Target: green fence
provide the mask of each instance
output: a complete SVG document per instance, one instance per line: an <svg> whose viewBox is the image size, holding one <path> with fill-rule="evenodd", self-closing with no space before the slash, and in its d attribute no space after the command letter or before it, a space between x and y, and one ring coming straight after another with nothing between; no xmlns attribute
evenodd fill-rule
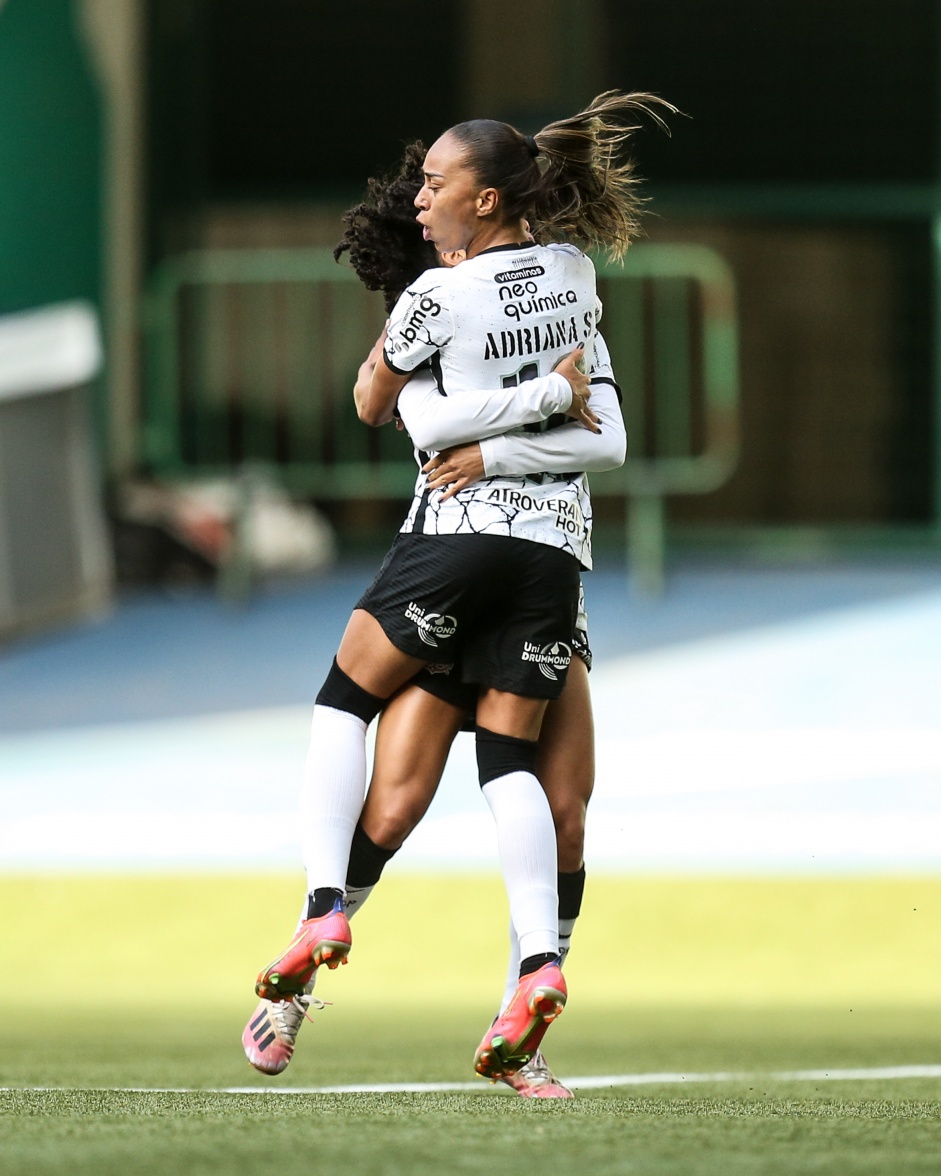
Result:
<svg viewBox="0 0 941 1176"><path fill-rule="evenodd" d="M158 478L187 478L231 473L261 463L274 469L291 492L321 500L409 498L416 475L407 436L392 429L368 430L357 420L351 394L358 366L381 330L384 314L380 297L365 290L350 270L336 264L328 250L274 251L198 251L165 261L156 272L147 299L147 373L142 455L145 466ZM635 245L623 266L599 265L599 289L605 308L602 327L622 389L631 453L623 469L592 477L593 494L626 498L631 569L639 590L656 593L663 584L665 498L673 494L708 493L730 476L738 456L737 341L734 284L727 266L717 254L700 246Z"/></svg>

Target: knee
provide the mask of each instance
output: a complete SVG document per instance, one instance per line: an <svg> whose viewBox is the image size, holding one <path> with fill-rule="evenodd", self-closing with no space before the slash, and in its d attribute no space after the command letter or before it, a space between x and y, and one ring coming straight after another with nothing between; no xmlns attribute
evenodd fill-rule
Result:
<svg viewBox="0 0 941 1176"><path fill-rule="evenodd" d="M427 806L423 803L413 799L406 794L395 798L388 798L383 804L370 806L368 800L361 817L361 824L371 840L386 849L399 849L422 818Z"/></svg>

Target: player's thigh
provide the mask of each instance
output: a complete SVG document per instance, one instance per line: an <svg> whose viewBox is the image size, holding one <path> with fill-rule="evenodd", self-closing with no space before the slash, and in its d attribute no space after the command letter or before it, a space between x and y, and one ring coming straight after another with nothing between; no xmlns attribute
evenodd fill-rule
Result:
<svg viewBox="0 0 941 1176"><path fill-rule="evenodd" d="M439 783L452 743L466 716L465 711L414 685L408 685L390 700L381 715L377 731L373 771L361 817L362 826L371 840L388 848L398 848L428 809Z"/></svg>
<svg viewBox="0 0 941 1176"><path fill-rule="evenodd" d="M389 638L378 620L365 610L357 608L352 614L340 644L336 660L340 669L365 691L379 698L387 698L419 671L426 662L400 650Z"/></svg>
<svg viewBox="0 0 941 1176"><path fill-rule="evenodd" d="M477 726L496 733L532 741L538 740L547 702L546 698L532 698L493 688L486 688L481 690L476 713Z"/></svg>

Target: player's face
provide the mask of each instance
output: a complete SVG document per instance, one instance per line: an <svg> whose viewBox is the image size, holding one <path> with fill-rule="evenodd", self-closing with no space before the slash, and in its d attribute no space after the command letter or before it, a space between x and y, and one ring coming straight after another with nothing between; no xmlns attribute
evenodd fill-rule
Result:
<svg viewBox="0 0 941 1176"><path fill-rule="evenodd" d="M424 161L424 182L415 199L415 205L419 210L417 219L423 230L424 238L433 242L439 254L466 250L480 228L480 217L478 212L480 191L474 173L464 164L464 148L447 133L433 144Z"/></svg>

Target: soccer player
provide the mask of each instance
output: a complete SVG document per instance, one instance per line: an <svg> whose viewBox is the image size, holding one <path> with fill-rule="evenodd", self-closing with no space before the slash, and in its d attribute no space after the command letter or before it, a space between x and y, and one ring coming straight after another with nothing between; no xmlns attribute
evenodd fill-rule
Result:
<svg viewBox="0 0 941 1176"><path fill-rule="evenodd" d="M353 837L347 881L346 911L351 917L369 896L383 868L421 818L435 793L453 738L474 709L476 690L459 682L459 667L443 666L421 674L391 700L380 716L376 760L364 810ZM540 735L537 773L550 802L558 843L560 956L564 959L582 898L584 817L593 782L593 736L587 674L590 657L582 608L572 646L576 655L561 699L549 705ZM335 255L348 251L355 270L369 288L382 290L389 311L406 285L437 260L432 246L424 242L413 218L413 201L422 183L423 146L412 143L396 173L369 183L369 197L344 216L348 227ZM608 393L608 405L598 404L608 432L602 445L564 416L548 422L552 435L520 431L478 444L463 445L432 461L434 482L482 477L487 471L541 474L546 466L602 468L621 462L624 440L613 378L605 355L591 372L591 385ZM483 410L476 393L466 407L440 395L430 374L417 374L402 391L397 405L407 429L423 450L443 449L474 435L527 420L522 391L534 404L537 382L529 382L495 405L488 397ZM291 1059L297 1034L312 998L307 993L289 1002L261 1001L247 1024L242 1042L251 1063L267 1074L281 1073ZM517 1071L500 1077L523 1097L571 1097L538 1051ZM503 1006L513 997L518 979L519 947L511 922L511 955ZM360 373L367 380L381 354L381 339ZM447 255L445 264L454 264L463 258ZM416 453L422 466L428 455Z"/></svg>
<svg viewBox="0 0 941 1176"><path fill-rule="evenodd" d="M564 1007L566 992L558 958L555 836L549 806L533 770L538 736L547 701L561 694L570 657L581 566L590 567L588 490L582 475L559 475L521 490L510 479L488 478L450 494L426 485L383 567L355 610L315 709L304 803L305 859L308 870L308 916L291 946L260 974L256 988L261 997L288 999L303 991L317 966L344 961L351 942L343 902L350 848L365 789L365 728L387 700L426 663L451 659L461 638L463 676L481 686L476 709L477 747L481 785L496 819L503 870L522 956L517 993L480 1044L474 1064L479 1073L494 1077L518 1070L538 1045L546 1026ZM391 317L383 360L356 400L360 417L373 426L390 419L397 397L415 369L429 360L444 394L544 375L577 343L592 351L598 309L591 263L572 246L526 243L522 220L528 214L545 237L564 233L621 253L636 230L638 205L629 164L613 161L631 131L618 120L645 103L637 97L610 93L574 117L546 128L534 139L487 120L461 124L442 136L427 154L417 220L440 251L463 249L468 260L452 271L429 271L402 296Z"/></svg>

